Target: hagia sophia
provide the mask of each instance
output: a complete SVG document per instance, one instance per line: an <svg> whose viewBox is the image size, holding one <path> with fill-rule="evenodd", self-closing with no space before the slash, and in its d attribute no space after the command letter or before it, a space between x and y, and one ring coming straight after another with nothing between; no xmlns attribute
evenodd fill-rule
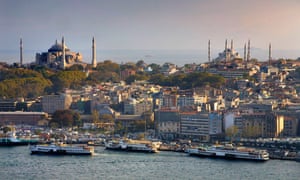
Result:
<svg viewBox="0 0 300 180"><path fill-rule="evenodd" d="M64 69L71 66L75 64L79 64L86 68L87 64L82 61L82 55L78 52L73 52L65 45L64 38L63 36L61 44L56 40L55 44L50 47L47 52L37 53L36 52L36 56L35 61L36 65L44 66L55 69ZM97 67L96 54L96 44L94 39L93 37L92 44L92 61L91 63L93 68ZM20 47L22 47L22 42L20 42Z"/></svg>

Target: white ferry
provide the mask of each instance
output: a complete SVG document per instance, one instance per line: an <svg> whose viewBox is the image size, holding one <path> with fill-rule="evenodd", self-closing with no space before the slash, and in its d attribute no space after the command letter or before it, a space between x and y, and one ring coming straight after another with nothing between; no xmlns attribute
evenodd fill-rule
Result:
<svg viewBox="0 0 300 180"><path fill-rule="evenodd" d="M152 143L151 141L133 140L123 140L115 141L117 140L112 140L105 143L105 148L109 150L116 150L125 151L144 152L154 153L158 152L156 143Z"/></svg>
<svg viewBox="0 0 300 180"><path fill-rule="evenodd" d="M93 155L94 153L94 148L89 146L83 145L85 146L77 146L61 144L51 144L49 145L36 145L30 146L31 155L32 154L42 154L61 155Z"/></svg>
<svg viewBox="0 0 300 180"><path fill-rule="evenodd" d="M215 146L207 147L202 147L198 148L188 149L187 152L190 155L208 157L216 157L230 159L241 159L250 160L265 161L269 160L269 154L267 151L263 150L259 150L251 148L239 147L234 147L231 145L213 145Z"/></svg>

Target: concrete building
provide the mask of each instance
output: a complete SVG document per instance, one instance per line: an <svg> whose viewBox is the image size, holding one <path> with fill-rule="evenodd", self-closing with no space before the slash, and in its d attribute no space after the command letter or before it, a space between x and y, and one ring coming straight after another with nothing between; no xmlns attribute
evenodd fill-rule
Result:
<svg viewBox="0 0 300 180"><path fill-rule="evenodd" d="M179 94L178 98L177 99L177 106L180 107L189 106L200 105L207 102L208 97L205 95L200 95L196 94L194 90L192 89L188 89L190 90L179 90L178 94Z"/></svg>
<svg viewBox="0 0 300 180"><path fill-rule="evenodd" d="M48 114L43 112L21 112L17 111L19 112L0 112L0 124L3 125L31 125L35 126L42 125L47 125L48 121L46 119L48 118Z"/></svg>
<svg viewBox="0 0 300 180"><path fill-rule="evenodd" d="M183 113L180 113L180 137L182 138L186 138L202 141L209 141L210 128L209 113L207 112L187 112Z"/></svg>
<svg viewBox="0 0 300 180"><path fill-rule="evenodd" d="M63 94L59 94L61 95L49 95L43 96L42 101L42 107L43 111L51 114L55 112L57 110L62 110L69 109L71 105L72 101L72 97L69 95Z"/></svg>
<svg viewBox="0 0 300 180"><path fill-rule="evenodd" d="M164 140L174 140L177 138L178 138L180 130L180 115L178 110L164 109L159 109L161 110L156 110L154 116L156 128L156 133L158 136L159 137Z"/></svg>

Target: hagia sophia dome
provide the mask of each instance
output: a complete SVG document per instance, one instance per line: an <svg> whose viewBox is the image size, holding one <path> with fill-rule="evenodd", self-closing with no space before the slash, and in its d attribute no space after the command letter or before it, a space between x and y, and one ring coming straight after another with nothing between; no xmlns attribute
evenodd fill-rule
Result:
<svg viewBox="0 0 300 180"><path fill-rule="evenodd" d="M57 42L57 39L55 43L55 44L51 46L48 50L48 52L62 52L63 51L63 47L62 44ZM70 50L65 44L65 51L70 51Z"/></svg>

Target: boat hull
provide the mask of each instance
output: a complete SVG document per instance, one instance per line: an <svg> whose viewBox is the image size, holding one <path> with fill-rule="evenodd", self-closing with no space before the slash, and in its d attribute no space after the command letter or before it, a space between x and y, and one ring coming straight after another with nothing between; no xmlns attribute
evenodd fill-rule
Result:
<svg viewBox="0 0 300 180"><path fill-rule="evenodd" d="M52 152L54 151L50 152L52 151L47 152L39 151L31 151L31 154L34 155L39 155L37 154L44 155L85 155L89 156L93 154L89 152L85 153L76 153L72 152L60 151Z"/></svg>
<svg viewBox="0 0 300 180"><path fill-rule="evenodd" d="M49 145L51 146L35 145L37 146L32 146L30 147L31 153L32 155L37 154L57 155L93 155L93 148L89 147L78 147L66 146L68 147L61 146L57 146Z"/></svg>
<svg viewBox="0 0 300 180"><path fill-rule="evenodd" d="M109 142L105 144L105 148L108 150L123 151L130 152L134 152L151 153L156 153L158 149L153 146L148 144L137 144L127 143L120 141L122 142L116 143Z"/></svg>
<svg viewBox="0 0 300 180"><path fill-rule="evenodd" d="M193 149L189 149L187 152L189 155L194 156L202 157L217 158L235 160L244 160L259 161L263 162L269 160L269 155L264 152L260 154L255 154L247 152L242 152L230 150L219 150L221 151L215 150L205 150Z"/></svg>

